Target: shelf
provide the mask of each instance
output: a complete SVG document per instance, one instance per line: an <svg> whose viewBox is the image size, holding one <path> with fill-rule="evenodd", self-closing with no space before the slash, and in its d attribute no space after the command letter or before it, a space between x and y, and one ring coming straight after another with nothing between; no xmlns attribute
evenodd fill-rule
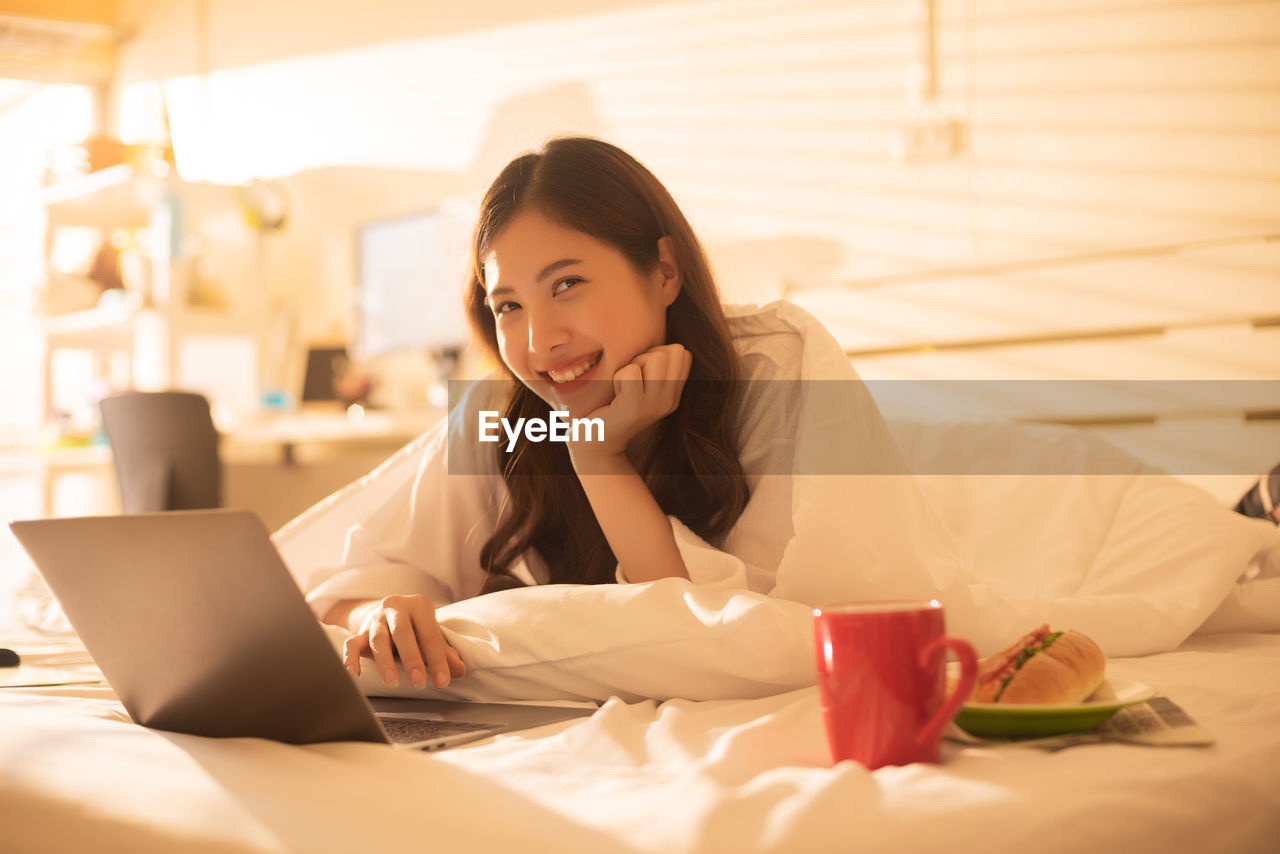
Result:
<svg viewBox="0 0 1280 854"><path fill-rule="evenodd" d="M100 229L102 239L113 239L113 230L148 230L147 250L134 259L140 267L137 287L155 302L144 307L119 303L39 320L45 346L44 413L53 419L55 353L63 348L90 351L95 381L105 381L110 387L165 388L176 382L204 382L213 397L219 394L244 406L256 401L260 367L248 364L257 359L261 306L253 289L233 286L253 279L258 243L243 214L241 186L183 182L175 173L159 179L146 170L122 163L45 189L42 194L47 216L46 263L50 265L60 228L85 227ZM187 304L189 298L207 284L200 276L207 274L226 307ZM81 403L58 402L80 422L92 417L92 402L80 391ZM233 364L225 365L207 354L219 348L234 350ZM235 377L238 385L233 394L220 384L219 371ZM209 263L202 273L201 259Z"/></svg>
<svg viewBox="0 0 1280 854"><path fill-rule="evenodd" d="M86 226L102 228L137 228L146 226L154 209L164 196L166 183L159 179L137 175L132 166L121 164L45 189L44 195L50 228L65 226Z"/></svg>
<svg viewBox="0 0 1280 854"><path fill-rule="evenodd" d="M78 333L95 334L130 325L137 310L125 305L102 307L44 317L40 323L46 334L65 335L74 335Z"/></svg>
<svg viewBox="0 0 1280 854"><path fill-rule="evenodd" d="M169 195L177 196L186 205L199 207L206 204L238 205L242 190L239 186L193 183L185 182L173 175L162 179L138 171L128 164L119 164L45 189L42 193L50 228L69 226L84 226L109 229L146 227L157 206Z"/></svg>
<svg viewBox="0 0 1280 854"><path fill-rule="evenodd" d="M43 318L42 328L49 341L60 347L83 347L97 349L107 346L128 346L132 341L137 325L153 319L162 319L182 334L233 334L246 332L250 326L245 319L231 312L191 307L172 314L153 308L136 309L125 306L115 306L108 308L97 308Z"/></svg>

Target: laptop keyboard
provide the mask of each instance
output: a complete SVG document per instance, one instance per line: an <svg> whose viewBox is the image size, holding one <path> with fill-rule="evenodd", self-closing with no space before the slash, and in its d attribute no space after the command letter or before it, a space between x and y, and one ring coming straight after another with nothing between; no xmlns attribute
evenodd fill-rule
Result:
<svg viewBox="0 0 1280 854"><path fill-rule="evenodd" d="M432 720L387 716L379 716L379 720L391 741L395 743L410 743L483 730L499 730L504 727L495 724Z"/></svg>

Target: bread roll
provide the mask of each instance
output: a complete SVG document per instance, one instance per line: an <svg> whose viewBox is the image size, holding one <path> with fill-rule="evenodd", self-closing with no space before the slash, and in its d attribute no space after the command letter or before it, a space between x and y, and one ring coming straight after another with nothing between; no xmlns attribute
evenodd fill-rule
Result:
<svg viewBox="0 0 1280 854"><path fill-rule="evenodd" d="M1029 634L1002 652L983 660L980 664L978 681L971 696L976 702L995 702L1013 704L1073 704L1082 702L1095 692L1105 677L1105 657L1095 642L1084 634L1074 631L1063 632L1044 649L1034 653L1015 669L1015 663L1025 647L1039 648L1049 633L1047 626ZM1003 676L1009 676L1006 684Z"/></svg>

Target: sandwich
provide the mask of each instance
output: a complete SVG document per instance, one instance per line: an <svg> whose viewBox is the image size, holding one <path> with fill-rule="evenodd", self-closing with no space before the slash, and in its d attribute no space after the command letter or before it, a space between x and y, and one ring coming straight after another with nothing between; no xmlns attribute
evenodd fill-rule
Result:
<svg viewBox="0 0 1280 854"><path fill-rule="evenodd" d="M1074 704L1084 701L1097 690L1105 676L1105 657L1096 643L1084 634L1074 631L1051 632L1047 624L1031 632L1000 652L980 660L977 679L970 698L972 702L1022 704Z"/></svg>

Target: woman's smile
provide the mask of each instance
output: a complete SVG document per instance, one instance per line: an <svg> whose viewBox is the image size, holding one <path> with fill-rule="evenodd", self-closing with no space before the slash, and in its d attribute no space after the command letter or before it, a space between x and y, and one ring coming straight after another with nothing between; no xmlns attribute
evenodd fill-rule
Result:
<svg viewBox="0 0 1280 854"><path fill-rule="evenodd" d="M604 351L599 351L592 355L551 371L541 372L546 381L546 388L555 401L547 400L553 405L568 407L572 416L583 416L603 405L607 404L612 394L612 384L608 382L596 382L602 373ZM599 386L598 394L591 392L594 386Z"/></svg>
<svg viewBox="0 0 1280 854"><path fill-rule="evenodd" d="M584 377L598 365L603 355L603 350L596 353L575 361L567 365L563 365L543 372L556 386L563 386Z"/></svg>

